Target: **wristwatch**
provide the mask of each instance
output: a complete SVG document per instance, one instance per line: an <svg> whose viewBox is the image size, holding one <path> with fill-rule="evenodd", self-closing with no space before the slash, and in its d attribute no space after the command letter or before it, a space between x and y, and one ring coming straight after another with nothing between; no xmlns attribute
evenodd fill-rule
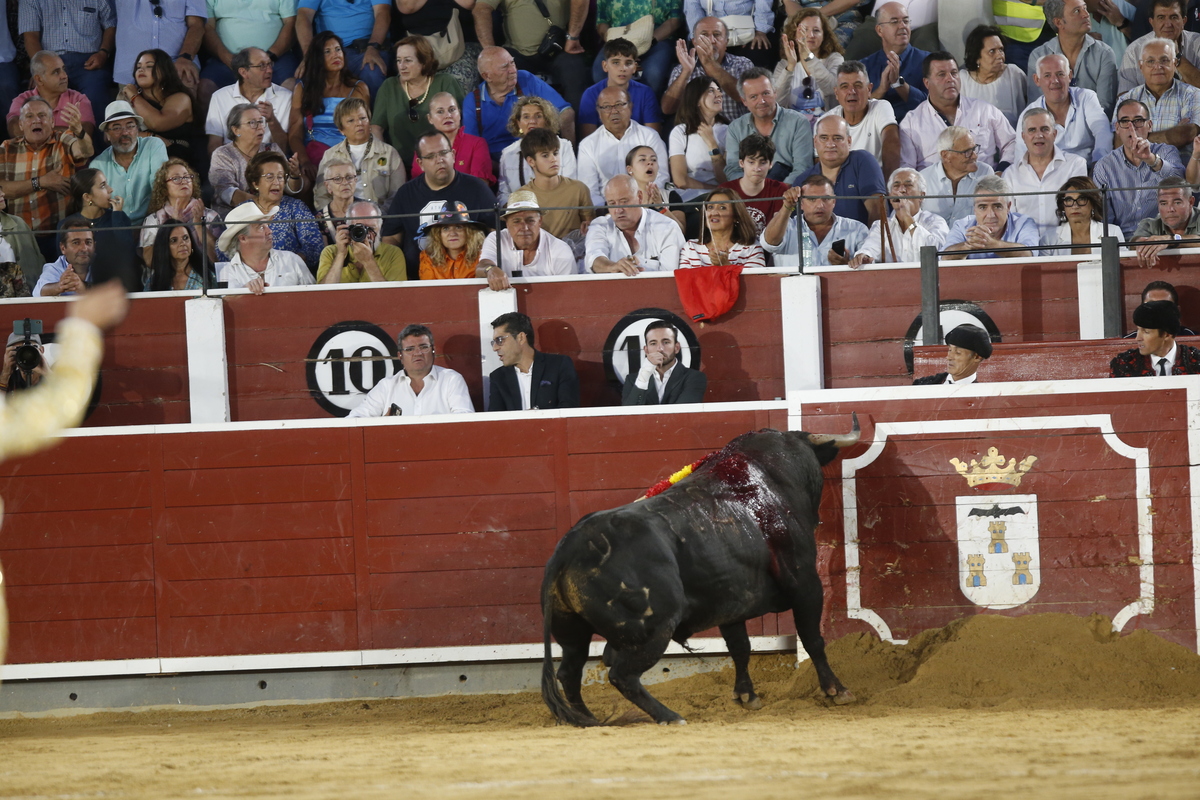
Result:
<svg viewBox="0 0 1200 800"><path fill-rule="evenodd" d="M272 63L276 63L280 57L270 50L266 50L266 54L267 54Z"/></svg>
<svg viewBox="0 0 1200 800"><path fill-rule="evenodd" d="M193 54L182 52L176 56L176 60L181 59L193 61L195 57Z"/></svg>
<svg viewBox="0 0 1200 800"><path fill-rule="evenodd" d="M33 176L31 179L32 188L36 191L41 191L40 178L37 176Z"/></svg>
<svg viewBox="0 0 1200 800"><path fill-rule="evenodd" d="M382 53L385 48L383 44L377 42L368 42L367 47L375 47L378 51Z"/></svg>
<svg viewBox="0 0 1200 800"><path fill-rule="evenodd" d="M807 63L810 62L816 59L816 58L815 54L810 51L809 55L803 60Z"/></svg>
<svg viewBox="0 0 1200 800"><path fill-rule="evenodd" d="M906 81L902 75L897 78L896 82L892 83L889 88L898 88L905 85Z"/></svg>
<svg viewBox="0 0 1200 800"><path fill-rule="evenodd" d="M718 148L714 148L709 151L709 155L713 157L721 155L721 150Z"/></svg>
<svg viewBox="0 0 1200 800"><path fill-rule="evenodd" d="M566 34L566 39L572 41L579 41L581 37L573 35L569 34Z"/></svg>

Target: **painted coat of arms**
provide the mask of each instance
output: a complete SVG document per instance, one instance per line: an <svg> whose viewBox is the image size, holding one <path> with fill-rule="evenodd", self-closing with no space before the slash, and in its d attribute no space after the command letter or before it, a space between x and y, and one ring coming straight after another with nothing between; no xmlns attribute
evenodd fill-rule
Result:
<svg viewBox="0 0 1200 800"><path fill-rule="evenodd" d="M982 493L956 497L959 584L965 596L973 603L991 609L1008 609L1024 604L1035 596L1041 584L1040 559L1036 494L997 494L1002 491L1016 489L1038 458L1029 455L1018 464L1015 458L1007 460L992 446L986 456L966 464L956 458L949 461L968 482L968 487Z"/></svg>

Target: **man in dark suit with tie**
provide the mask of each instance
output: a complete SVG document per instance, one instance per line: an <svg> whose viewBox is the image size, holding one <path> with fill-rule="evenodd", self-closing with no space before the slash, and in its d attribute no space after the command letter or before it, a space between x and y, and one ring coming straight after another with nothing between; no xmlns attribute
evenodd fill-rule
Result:
<svg viewBox="0 0 1200 800"><path fill-rule="evenodd" d="M661 320L657 320L650 323L645 332L644 360L638 375L628 375L623 386L622 405L640 405L698 403L703 401L708 379L702 372L685 367L679 361L681 346L677 341L678 333L671 324Z"/></svg>
<svg viewBox="0 0 1200 800"><path fill-rule="evenodd" d="M493 337L491 345L503 366L491 372L488 411L497 411L580 407L580 400L578 379L571 359L567 356L544 353L534 350L534 330L529 316L516 312L509 312L493 320Z"/></svg>
<svg viewBox="0 0 1200 800"><path fill-rule="evenodd" d="M1133 319L1137 328L1136 339L1138 347L1122 352L1110 361L1110 377L1170 376L1175 375L1200 374L1200 350L1174 341L1181 329L1178 305L1168 300L1157 300L1144 303L1134 310Z"/></svg>

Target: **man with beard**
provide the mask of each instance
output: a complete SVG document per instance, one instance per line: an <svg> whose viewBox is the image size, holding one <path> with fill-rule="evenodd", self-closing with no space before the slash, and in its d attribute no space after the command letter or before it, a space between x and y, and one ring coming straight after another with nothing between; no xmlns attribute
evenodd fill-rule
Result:
<svg viewBox="0 0 1200 800"><path fill-rule="evenodd" d="M978 368L984 360L989 358L993 350L990 338L986 331L975 325L963 324L956 327L944 336L947 347L947 371L914 380L912 385L967 384L976 382Z"/></svg>
<svg viewBox="0 0 1200 800"><path fill-rule="evenodd" d="M541 229L542 216L537 197L531 191L519 190L511 195L502 217L505 228L488 234L484 242L476 272L476 277L486 277L490 288L498 292L510 288L509 278L519 276L567 275L578 273L578 266L571 248L560 239Z"/></svg>
<svg viewBox="0 0 1200 800"><path fill-rule="evenodd" d="M989 165L978 163L978 148L970 131L954 124L942 131L933 145L940 158L920 172L925 181L929 197L924 204L925 209L944 218L949 225L972 214L975 189L979 180L995 173Z"/></svg>
<svg viewBox="0 0 1200 800"><path fill-rule="evenodd" d="M1107 206L1109 221L1119 226L1124 237L1129 241L1141 220L1154 216L1157 199L1154 186L1166 178L1184 175L1177 147L1166 143L1153 143L1148 139L1154 127L1149 110L1141 101L1129 99L1119 102L1116 112L1116 130L1121 146L1108 154L1095 165L1093 179L1098 186L1109 190Z"/></svg>
<svg viewBox="0 0 1200 800"><path fill-rule="evenodd" d="M1142 304L1134 310L1133 319L1137 329L1136 335L1137 347L1123 352L1110 361L1110 377L1138 377L1200 374L1200 350L1176 342L1175 337L1180 333L1180 314L1177 306L1169 300L1158 300Z"/></svg>
<svg viewBox="0 0 1200 800"><path fill-rule="evenodd" d="M1011 211L1010 188L1003 178L993 175L978 181L974 203L974 216L958 220L951 228L946 240L946 252L943 258L952 260L966 258L1003 258L1032 257L1032 248L1001 253L991 252L998 248L1020 247L1031 248L1041 243L1038 224L1031 218ZM983 251L960 255L952 251L976 250Z"/></svg>
<svg viewBox="0 0 1200 800"><path fill-rule="evenodd" d="M358 406L352 410L347 417L416 416L421 415L475 413L465 380L458 372L434 364L436 353L433 333L426 325L412 324L405 327L398 338L401 371L375 385Z"/></svg>
<svg viewBox="0 0 1200 800"><path fill-rule="evenodd" d="M1157 191L1159 213L1157 217L1142 220L1131 238L1137 252L1140 266L1150 267L1157 264L1159 254L1178 240L1185 238L1200 238L1200 210L1195 209L1195 198L1185 180L1179 177L1170 177L1161 182Z"/></svg>
<svg viewBox="0 0 1200 800"><path fill-rule="evenodd" d="M1056 147L1057 131L1053 115L1047 109L1033 108L1024 112L1019 122L1026 152L1004 172L1003 176L1012 191L1020 193L1045 192L1037 195L1024 194L1014 197L1012 205L1015 211L1033 218L1039 226L1041 239L1049 243L1059 224L1056 211L1056 192L1068 178L1087 175L1087 165L1083 158Z"/></svg>
<svg viewBox="0 0 1200 800"><path fill-rule="evenodd" d="M26 101L20 112L21 137L4 141L0 148L0 186L8 200L10 214L21 216L34 232L51 232L66 214L71 177L78 167L82 167L93 152L91 140L83 135L81 118L77 108L70 106L64 111L69 122L68 130L61 132L54 130L53 109L43 98L35 97ZM53 260L58 254L54 236L39 236L39 245L47 260Z"/></svg>
<svg viewBox="0 0 1200 800"><path fill-rule="evenodd" d="M103 171L114 194L124 198L124 210L134 225L141 225L146 216L155 174L168 157L165 144L157 136L140 137L139 132L145 129L144 120L135 113L127 101L115 101L107 106L104 119L100 127L112 145L95 158L90 165Z"/></svg>
<svg viewBox="0 0 1200 800"><path fill-rule="evenodd" d="M626 173L625 156L636 147L644 145L652 148L658 157L658 164L668 164L668 154L662 138L658 132L632 120L632 105L628 93L623 89L611 86L599 92L597 106L602 126L580 142L578 153L578 179L587 186L595 205L604 205L604 187L609 178ZM656 182L661 191L666 185L667 170L661 169Z"/></svg>
<svg viewBox="0 0 1200 800"><path fill-rule="evenodd" d="M409 280L418 280L420 247L415 235L421 224L435 219L447 201L460 201L470 211L473 219L491 229L495 223L495 196L481 179L455 171L455 153L446 135L441 132L429 132L417 141L416 157L421 159L424 172L401 186L387 208L382 232L385 243L403 247Z"/></svg>
<svg viewBox="0 0 1200 800"><path fill-rule="evenodd" d="M622 392L622 405L642 405L698 403L703 401L708 379L704 373L684 366L678 361L681 350L676 329L670 323L660 320L650 322L645 331L644 359L637 376L627 375Z"/></svg>
<svg viewBox="0 0 1200 800"><path fill-rule="evenodd" d="M544 353L534 349L534 330L530 318L518 312L509 312L493 320L493 338L489 344L503 365L490 373L490 381L488 411L527 410L580 407L579 379L569 356Z"/></svg>

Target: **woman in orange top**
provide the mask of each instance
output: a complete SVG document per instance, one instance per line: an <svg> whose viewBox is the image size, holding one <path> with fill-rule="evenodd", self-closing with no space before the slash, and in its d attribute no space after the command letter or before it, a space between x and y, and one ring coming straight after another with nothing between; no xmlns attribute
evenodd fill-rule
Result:
<svg viewBox="0 0 1200 800"><path fill-rule="evenodd" d="M435 219L425 226L424 233L428 238L425 248L420 254L419 275L420 280L437 280L474 278L483 245L485 226L468 217L466 205L459 201L447 201Z"/></svg>

